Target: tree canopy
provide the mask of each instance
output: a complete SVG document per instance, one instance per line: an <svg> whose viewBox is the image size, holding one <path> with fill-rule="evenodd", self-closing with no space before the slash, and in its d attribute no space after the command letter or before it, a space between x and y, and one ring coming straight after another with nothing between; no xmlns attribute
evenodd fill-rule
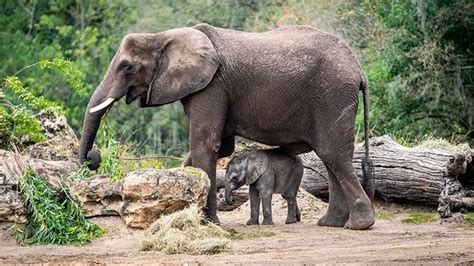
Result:
<svg viewBox="0 0 474 266"><path fill-rule="evenodd" d="M5 78L15 74L29 93L62 106L73 129L80 135L83 116L89 96L101 80L123 36L132 32L157 32L174 28L191 26L204 21L215 26L250 31L263 31L290 24L308 24L339 36L348 42L357 54L369 81L371 96L370 121L373 135L387 134L404 139L409 143L429 136L442 137L455 141L474 141L473 129L474 19L474 2L467 0L450 1L442 0L425 1L421 0L367 0L337 1L321 0L310 1L298 0L231 0L227 1L207 0L108 1L76 0L12 0L0 2L0 59L0 77ZM187 150L187 120L179 103L148 109L140 109L134 105L127 106L120 100L107 116L108 123L120 140L135 143L137 153L180 155ZM11 132L21 124L15 119L13 106L23 106L26 99L4 82L0 94L0 134ZM362 116L360 111L357 120L358 135L363 133ZM42 107L30 105L27 111L32 112ZM41 67L27 67L46 59ZM67 66L70 61L74 67Z"/></svg>

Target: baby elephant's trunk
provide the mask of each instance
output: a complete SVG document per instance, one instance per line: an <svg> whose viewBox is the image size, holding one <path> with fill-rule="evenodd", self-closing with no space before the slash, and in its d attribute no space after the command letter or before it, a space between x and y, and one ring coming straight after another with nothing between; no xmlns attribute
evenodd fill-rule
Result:
<svg viewBox="0 0 474 266"><path fill-rule="evenodd" d="M230 186L226 186L225 191L225 195L226 203L230 205L233 205L234 204L234 200L232 196L233 187L232 189Z"/></svg>

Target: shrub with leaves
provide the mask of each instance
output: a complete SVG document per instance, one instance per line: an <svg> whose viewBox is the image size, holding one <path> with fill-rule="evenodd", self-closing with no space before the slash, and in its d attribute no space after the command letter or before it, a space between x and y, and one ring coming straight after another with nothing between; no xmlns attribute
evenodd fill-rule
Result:
<svg viewBox="0 0 474 266"><path fill-rule="evenodd" d="M27 168L23 175L18 180L18 185L26 206L28 223L25 230L22 230L17 227L14 232L19 243L32 244L83 244L103 235L104 231L98 226L86 220L79 203L72 198L69 189L64 183L60 183L62 191L61 196L53 189L30 168Z"/></svg>
<svg viewBox="0 0 474 266"><path fill-rule="evenodd" d="M36 96L31 91L17 76L20 72L38 65L42 69L49 69L54 71L67 80L77 94L84 95L86 92L83 81L85 76L76 68L72 62L57 58L50 61L44 60L26 67L14 74L5 78L0 91L0 147L8 147L11 141L18 145L40 142L46 140L42 132L39 122L34 116L35 112L48 108L52 108L61 113L65 113L66 108L53 101L47 99L42 96Z"/></svg>

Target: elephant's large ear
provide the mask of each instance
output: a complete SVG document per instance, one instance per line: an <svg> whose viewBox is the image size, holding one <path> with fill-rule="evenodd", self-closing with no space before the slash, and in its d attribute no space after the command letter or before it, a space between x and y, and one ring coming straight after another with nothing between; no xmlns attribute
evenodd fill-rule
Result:
<svg viewBox="0 0 474 266"><path fill-rule="evenodd" d="M163 49L154 78L149 88L147 96L147 106L160 105L175 101L204 88L209 84L218 68L219 64L216 52L213 45L207 36L202 32L192 28L180 28L160 33L163 41Z"/></svg>
<svg viewBox="0 0 474 266"><path fill-rule="evenodd" d="M246 185L249 185L255 182L266 172L269 167L269 161L267 156L263 153L257 153L251 152L248 157L247 175L246 178Z"/></svg>

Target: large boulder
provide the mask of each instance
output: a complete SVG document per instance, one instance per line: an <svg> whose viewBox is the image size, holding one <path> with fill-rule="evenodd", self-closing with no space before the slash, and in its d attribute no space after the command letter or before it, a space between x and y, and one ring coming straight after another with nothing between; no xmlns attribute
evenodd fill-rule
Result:
<svg viewBox="0 0 474 266"><path fill-rule="evenodd" d="M15 160L13 158L15 157L31 167L38 175L46 181L48 185L59 191L61 190L60 183L60 179L66 179L78 170L78 166L76 163L68 161L51 161L31 158L27 156L18 154L8 151L0 150L0 221L25 222L25 213L18 189L17 182L18 179L21 175L21 171L16 170Z"/></svg>
<svg viewBox="0 0 474 266"><path fill-rule="evenodd" d="M194 203L201 208L205 206L210 186L210 181L206 173L200 169L189 167L158 171L151 169L145 169L132 172L127 175L123 182L123 191L122 189L124 203L121 210L121 216L129 227L145 228L162 215L169 214L182 209Z"/></svg>
<svg viewBox="0 0 474 266"><path fill-rule="evenodd" d="M169 214L185 208L194 203L201 208L205 206L210 185L209 179L206 173L200 169L189 167L162 170L148 169L136 170L125 175L124 179L113 184L109 183L108 179L103 176L99 175L94 176L87 180L77 182L73 185L72 189L77 198L82 204L86 216L116 215L120 215L129 227L138 228L146 228L162 215Z"/></svg>
<svg viewBox="0 0 474 266"><path fill-rule="evenodd" d="M22 223L26 222L25 209L23 204L19 196L18 188L17 183L17 179L16 175L12 172L13 170L8 168L7 162L11 162L14 158L14 154L15 153L3 150L0 150L0 221L6 221L18 223Z"/></svg>
<svg viewBox="0 0 474 266"><path fill-rule="evenodd" d="M84 180L78 180L71 182L71 189L74 194L76 199L80 201L86 217L107 216L120 215L120 210L123 204L122 189L122 182L117 182L111 185L109 178L105 175L96 175Z"/></svg>
<svg viewBox="0 0 474 266"><path fill-rule="evenodd" d="M46 141L34 144L25 148L21 153L3 150L0 150L0 221L7 221L20 223L26 222L25 211L18 189L17 180L22 171L18 169L18 163L29 166L52 187L60 192L61 189L59 183L61 179L65 179L77 171L79 167L78 156L79 143L73 131L68 125L65 117L50 110L42 110L36 117L40 122L43 134L47 137Z"/></svg>

